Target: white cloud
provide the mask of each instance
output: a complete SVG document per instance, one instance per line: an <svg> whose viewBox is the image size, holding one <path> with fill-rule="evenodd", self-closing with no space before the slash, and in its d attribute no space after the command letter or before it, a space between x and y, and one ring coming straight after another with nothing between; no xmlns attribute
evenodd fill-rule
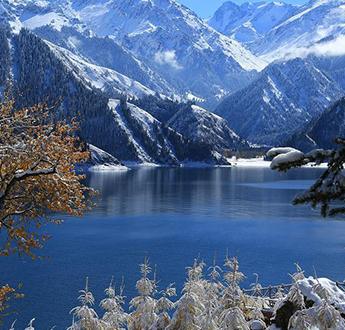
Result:
<svg viewBox="0 0 345 330"><path fill-rule="evenodd" d="M339 36L333 40L323 43L319 44L315 44L311 49L311 52L317 54L315 55L334 56L338 56L345 55L345 35L341 35Z"/></svg>
<svg viewBox="0 0 345 330"><path fill-rule="evenodd" d="M345 35L340 35L334 39L324 42L316 43L308 47L298 47L290 49L288 53L287 51L282 57L286 59L294 58L299 57L303 58L310 55L323 56L332 57L341 56L345 55Z"/></svg>
<svg viewBox="0 0 345 330"><path fill-rule="evenodd" d="M171 50L167 51L160 51L155 54L154 58L157 63L161 65L168 65L175 69L179 70L183 68L178 62L176 57L176 53L174 50Z"/></svg>

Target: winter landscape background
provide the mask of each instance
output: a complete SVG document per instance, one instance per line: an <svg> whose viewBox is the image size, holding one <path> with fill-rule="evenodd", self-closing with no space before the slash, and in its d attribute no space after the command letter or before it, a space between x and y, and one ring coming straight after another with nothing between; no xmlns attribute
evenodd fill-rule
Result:
<svg viewBox="0 0 345 330"><path fill-rule="evenodd" d="M293 272L293 262L300 262L311 275L316 268L318 275L343 281L345 241L342 222L334 219L325 223L317 211L307 207L295 207L290 204L296 193L305 190L322 172L322 168L302 168L287 174L272 172L263 157L271 147L284 146L294 147L306 153L315 148L335 148L334 139L345 134L345 0L315 0L302 4L264 1L239 4L227 0L208 18L202 18L177 0L0 0L0 98L9 92L18 108L44 102L53 108L53 121L77 119L79 126L78 135L91 153L91 159L79 169L88 171L86 184L101 191L96 207L84 219L68 218L65 225L51 230L55 240L48 243L45 253L52 258L33 263L25 258L9 261L0 260L3 280L24 282L25 299L15 303L21 313L16 325L23 329L31 317L36 317L37 329L44 329L56 325L59 330L71 324L68 315L85 277L90 276L90 284L99 300L110 276L126 277L126 296L133 298L138 263L147 255L156 266L163 287L173 281L181 291L185 268L198 255L211 265L214 255L222 257L227 249L239 258L248 277L243 284L247 288L255 280L251 273L257 272L265 285L289 282L288 272ZM244 159L259 156L254 160Z"/></svg>

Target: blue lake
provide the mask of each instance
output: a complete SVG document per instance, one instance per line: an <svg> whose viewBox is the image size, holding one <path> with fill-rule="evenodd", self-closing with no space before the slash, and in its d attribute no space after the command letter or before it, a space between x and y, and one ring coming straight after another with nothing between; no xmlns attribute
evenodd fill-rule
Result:
<svg viewBox="0 0 345 330"><path fill-rule="evenodd" d="M318 212L307 206L294 207L290 204L294 196L309 185L323 171L319 169L300 169L284 174L261 168L170 169L166 168L149 168L120 173L96 173L89 176L86 182L100 192L96 207L82 219L68 217L62 226L50 226L46 229L53 237L41 252L49 258L37 261L15 256L0 260L1 282L24 283L22 290L26 297L12 306L21 313L9 319L18 319L16 328L20 329L35 316L37 329L49 329L56 324L56 329L65 329L71 322L70 309L77 304L78 289L83 288L85 277L89 276L90 286L98 302L103 298L103 292L113 274L118 283L124 275L126 284L125 293L129 300L135 293L135 282L138 277L138 265L145 256L149 257L152 265L157 265L157 275L161 288L174 281L180 291L185 275L185 267L191 264L194 258L199 256L209 264L215 257L221 265L227 249L231 255L238 255L242 271L248 276L242 286L247 287L254 281L253 272L259 273L262 285L286 283L290 281L288 274L294 271L294 263L298 261L308 274L313 274L315 269L319 276L327 276L335 280L343 280L345 276L345 221L321 218Z"/></svg>

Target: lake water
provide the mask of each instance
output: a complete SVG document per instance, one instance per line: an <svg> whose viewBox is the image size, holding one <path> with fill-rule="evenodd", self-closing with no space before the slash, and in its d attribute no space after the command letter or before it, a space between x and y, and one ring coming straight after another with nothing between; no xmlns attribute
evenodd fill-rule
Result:
<svg viewBox="0 0 345 330"><path fill-rule="evenodd" d="M126 284L125 294L130 298L135 294L135 282L138 277L138 265L147 255L153 265L157 265L157 273L161 288L174 281L180 291L185 275L185 268L198 256L210 264L215 257L221 264L226 251L239 257L241 269L248 276L242 286L247 287L254 281L253 272L260 274L260 281L264 285L290 282L288 274L294 271L294 263L298 261L308 274L313 274L315 269L319 277L328 276L336 280L343 280L345 276L345 222L338 220L322 219L317 212L308 207L296 207L291 205L291 201L296 194L308 186L323 171L318 169L300 169L284 174L261 168L170 169L166 168L149 168L120 173L107 173L91 174L87 183L101 192L95 209L82 219L70 218L61 226L52 226L47 229L53 236L42 252L50 258L39 261L32 261L15 257L0 260L1 282L24 283L22 290L27 297L13 306L21 312L10 319L18 318L18 329L22 329L31 318L35 316L37 329L49 329L54 325L63 330L72 321L68 311L77 304L78 289L83 288L85 276L89 276L90 286L98 302L103 296L103 292L113 274L118 283L124 275Z"/></svg>

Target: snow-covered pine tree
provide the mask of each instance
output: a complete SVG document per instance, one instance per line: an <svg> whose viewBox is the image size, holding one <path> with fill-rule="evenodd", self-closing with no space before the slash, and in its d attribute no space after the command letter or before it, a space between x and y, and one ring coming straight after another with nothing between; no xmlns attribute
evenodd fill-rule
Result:
<svg viewBox="0 0 345 330"><path fill-rule="evenodd" d="M345 161L345 139L339 137L335 142L337 146L334 150L329 150L317 149L307 153L291 148L272 148L267 154L268 157L273 158L271 165L272 169L280 171L286 171L292 168L300 167L311 163L316 164L320 164L324 162L328 162L328 167L316 182L306 191L295 198L293 204L309 204L313 207L321 206L321 215L326 216L332 216L345 213L345 206L343 206L345 198L345 177L343 172Z"/></svg>
<svg viewBox="0 0 345 330"><path fill-rule="evenodd" d="M239 285L240 282L244 280L245 276L239 269L239 263L236 257L231 258L228 256L226 256L224 267L225 267L224 278L226 285L223 291L222 303L224 308L225 309L236 306L240 307L243 301L243 293Z"/></svg>
<svg viewBox="0 0 345 330"><path fill-rule="evenodd" d="M141 278L137 281L136 286L139 296L133 298L130 302L130 306L133 310L128 319L128 330L150 330L153 324L157 324L158 316L156 313L157 300L152 296L156 293L156 283L154 279L150 279L149 276L152 270L150 266L147 258L145 258L144 263L141 264L140 267Z"/></svg>
<svg viewBox="0 0 345 330"><path fill-rule="evenodd" d="M187 268L187 279L182 291L183 293L182 297L177 301L176 306L177 306L170 325L166 330L177 330L181 329L192 330L197 330L202 329L201 324L201 318L205 313L206 285L207 281L203 279L203 270L205 265L202 261L195 260L192 266Z"/></svg>
<svg viewBox="0 0 345 330"><path fill-rule="evenodd" d="M201 325L203 329L212 330L220 329L219 326L219 321L221 310L220 300L222 291L225 288L221 282L221 276L222 270L216 263L216 261L214 257L213 265L208 268L209 274L209 279L206 284L205 310L200 319Z"/></svg>
<svg viewBox="0 0 345 330"><path fill-rule="evenodd" d="M171 300L172 297L176 296L176 290L172 283L165 290L161 291L161 298L159 298L156 304L156 312L158 316L156 323L153 326L151 330L165 330L169 325L171 321L170 314L169 316L169 311L173 309L175 305L174 304Z"/></svg>
<svg viewBox="0 0 345 330"><path fill-rule="evenodd" d="M246 307L243 305L244 300L243 293L239 285L239 284L245 277L243 273L239 269L239 263L236 257L230 258L227 254L224 265L225 269L224 278L226 285L223 291L223 294L221 298L222 310L220 317L220 328L223 329L245 330L250 329L247 322L242 308Z"/></svg>
<svg viewBox="0 0 345 330"><path fill-rule="evenodd" d="M123 295L124 286L122 281L118 296L116 293L116 289L112 279L108 287L109 288L105 289L106 298L101 301L100 305L105 312L101 320L106 324L105 329L118 330L124 330L127 322L128 314L124 312L123 306L125 302L125 298Z"/></svg>
<svg viewBox="0 0 345 330"><path fill-rule="evenodd" d="M100 321L96 312L92 307L94 305L95 301L94 297L92 293L89 289L88 278L86 278L85 290L80 290L80 295L78 299L80 303L80 306L74 307L70 312L73 316L73 323L69 330L98 330L103 329L104 322Z"/></svg>

